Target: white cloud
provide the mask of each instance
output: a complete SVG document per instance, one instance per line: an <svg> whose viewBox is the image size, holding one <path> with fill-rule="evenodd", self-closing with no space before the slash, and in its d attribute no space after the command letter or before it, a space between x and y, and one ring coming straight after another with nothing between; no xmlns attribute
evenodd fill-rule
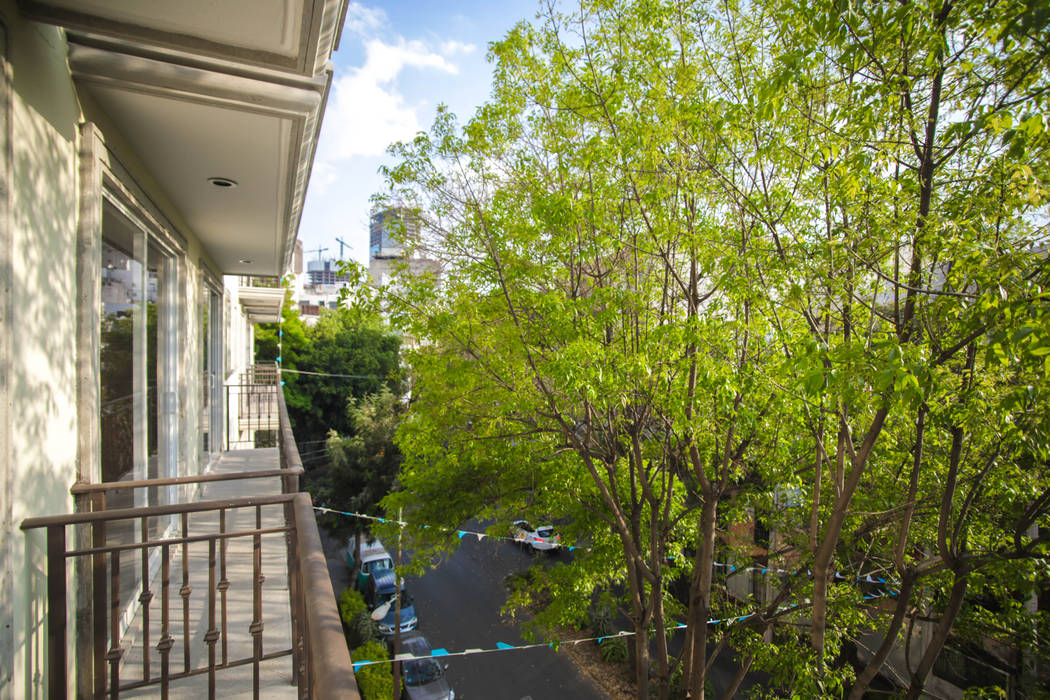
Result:
<svg viewBox="0 0 1050 700"><path fill-rule="evenodd" d="M319 158L315 160L311 170L310 181L310 189L318 194L323 194L328 190L329 186L339 179L339 174L336 168L329 162Z"/></svg>
<svg viewBox="0 0 1050 700"><path fill-rule="evenodd" d="M365 64L335 79L325 118L325 135L319 157L329 161L359 156L380 156L390 142L411 138L420 128L416 106L407 104L396 83L400 73L407 68L429 69L456 75L458 68L443 56L430 50L421 41L408 41L400 37L396 43L388 44L376 38L365 42L366 56Z"/></svg>
<svg viewBox="0 0 1050 700"><path fill-rule="evenodd" d="M387 24L387 16L383 8L370 8L355 2L349 2L343 30L352 34L366 36Z"/></svg>
<svg viewBox="0 0 1050 700"><path fill-rule="evenodd" d="M461 42L455 40L451 40L442 43L440 49L441 53L446 56L452 56L458 54L468 55L474 52L477 47L473 44Z"/></svg>

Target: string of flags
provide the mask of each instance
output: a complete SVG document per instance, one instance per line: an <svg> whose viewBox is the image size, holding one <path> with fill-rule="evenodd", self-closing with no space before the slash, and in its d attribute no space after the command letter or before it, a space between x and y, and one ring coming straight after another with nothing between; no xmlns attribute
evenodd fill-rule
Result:
<svg viewBox="0 0 1050 700"><path fill-rule="evenodd" d="M609 639L620 637L631 637L637 634L633 631L623 630L611 635L599 636L542 643L534 643L515 645L497 641L495 648L472 648L451 652L443 648L433 648L430 655L417 655L399 653L393 659L371 660L362 660L353 662L353 669L355 673L363 666L436 658L462 656L510 651L517 651L543 647L555 649L561 646L576 645L587 642L596 642L600 644ZM743 622L757 615L757 612L746 615L719 619L709 619L706 624L713 625L723 624L728 625ZM896 596L896 591L865 595L864 600ZM678 623L666 628L668 632L687 628L686 623ZM801 608L800 604L781 606L777 612L785 612L792 609Z"/></svg>
<svg viewBox="0 0 1050 700"><path fill-rule="evenodd" d="M403 528L408 527L409 523L399 520L337 510L321 506L314 506L315 511L341 515L383 523L390 523L398 525ZM518 542L515 538L507 536L492 536L483 532L464 530L456 530L441 528L440 531L454 533L460 540L469 535L477 536L479 542L485 539L490 539L494 541L501 541ZM573 546L563 546L568 551L574 551L578 549L586 549ZM426 525L422 525L426 529L430 528Z"/></svg>
<svg viewBox="0 0 1050 700"><path fill-rule="evenodd" d="M900 586L899 581L884 578L874 573L858 574L847 574L837 571L833 573L833 579L841 581L854 581L887 586ZM763 574L790 575L796 575L802 572L776 568L756 566L736 566L728 563L714 562L715 567L726 569L729 573L746 572ZM410 526L407 522L394 519L390 519L358 513L337 510L322 506L313 506L316 511L375 521L375 522L396 524L403 528ZM492 536L487 533L467 530L454 530L442 528L442 531L453 533L461 540L467 536L476 536L479 542L487 538L496 541L518 542L515 538L506 536ZM579 549L586 552L586 548L571 546L562 547L570 552ZM808 570L804 572L807 576L812 576L812 571ZM430 528L423 524L422 528Z"/></svg>

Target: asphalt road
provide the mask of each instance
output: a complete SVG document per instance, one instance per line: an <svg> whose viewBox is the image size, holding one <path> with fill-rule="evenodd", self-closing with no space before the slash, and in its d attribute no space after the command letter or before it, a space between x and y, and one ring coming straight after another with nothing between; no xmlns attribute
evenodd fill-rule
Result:
<svg viewBox="0 0 1050 700"><path fill-rule="evenodd" d="M512 645L526 643L515 621L500 617L500 609L507 600L503 580L510 573L527 569L533 562L533 555L511 543L486 539L479 542L475 536L464 537L456 554L420 578L410 577L405 581L414 598L421 631L435 648L442 647L451 652L467 649L496 649L498 642ZM545 648L525 650L511 650L447 658L447 676L458 700L606 700L607 696L577 669L567 655ZM344 561L343 543L333 541L322 534L334 589L337 597L347 585L348 574Z"/></svg>

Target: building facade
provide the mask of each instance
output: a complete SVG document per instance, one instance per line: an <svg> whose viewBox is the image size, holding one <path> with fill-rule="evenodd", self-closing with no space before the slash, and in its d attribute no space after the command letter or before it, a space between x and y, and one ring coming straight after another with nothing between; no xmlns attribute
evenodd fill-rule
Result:
<svg viewBox="0 0 1050 700"><path fill-rule="evenodd" d="M249 281L278 278L291 266L300 213L331 78L330 61L346 11L346 0L144 3L133 0L0 0L0 319L0 514L0 698L42 697L49 691L43 532L19 530L25 519L74 512L73 485L203 475L223 450L231 425L224 392L252 363L252 323L277 319L284 290ZM186 489L146 489L124 505L151 506L172 502ZM71 658L65 674L71 692L79 671ZM76 610L77 581L71 582L68 606Z"/></svg>

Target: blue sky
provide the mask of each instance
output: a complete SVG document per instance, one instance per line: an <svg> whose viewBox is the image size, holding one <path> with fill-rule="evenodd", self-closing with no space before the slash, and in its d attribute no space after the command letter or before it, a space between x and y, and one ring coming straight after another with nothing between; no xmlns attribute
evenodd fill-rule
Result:
<svg viewBox="0 0 1050 700"><path fill-rule="evenodd" d="M532 20L539 6L536 0L396 0L375 4L350 2L339 49L333 56L335 71L299 232L307 259L317 259L317 247L328 247L322 257L338 257L340 250L336 237L350 245L343 256L367 264L369 197L384 187L377 168L391 161L384 151L392 141L410 139L416 132L429 128L438 104L446 103L463 123L489 95L492 67L485 61L489 43L499 39L519 20Z"/></svg>

